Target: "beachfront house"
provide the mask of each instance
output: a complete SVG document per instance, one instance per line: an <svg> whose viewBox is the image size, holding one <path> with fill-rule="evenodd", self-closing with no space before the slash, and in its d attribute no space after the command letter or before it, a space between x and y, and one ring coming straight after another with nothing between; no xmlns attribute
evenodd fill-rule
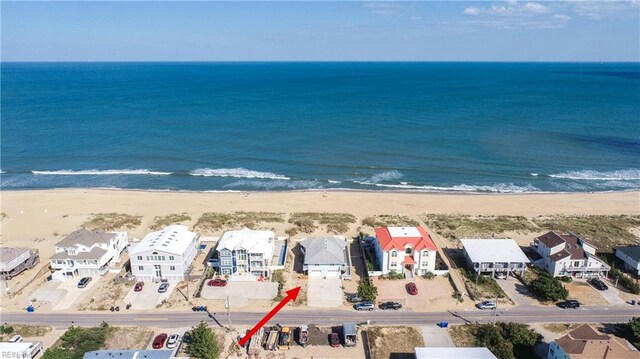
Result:
<svg viewBox="0 0 640 359"><path fill-rule="evenodd" d="M274 232L265 230L252 230L244 227L244 229L225 232L218 242L214 253L214 257L210 260L211 265L221 274L231 276L231 280L242 278L257 279L266 277L270 277L272 271L279 268L284 268L284 261L286 257L286 237L276 237Z"/></svg>
<svg viewBox="0 0 640 359"><path fill-rule="evenodd" d="M199 241L199 234L189 231L187 226L181 225L170 225L161 230L147 234L142 241L130 250L130 261L132 274L140 281L157 281L164 280L170 282L176 282L184 280L191 270L191 264L196 256L198 251Z"/></svg>
<svg viewBox="0 0 640 359"><path fill-rule="evenodd" d="M507 275L510 273L516 273L522 275L526 270L526 266L530 261L518 245L513 239L495 239L461 239L464 254L468 267L476 273L481 275L486 274L493 276L499 273Z"/></svg>
<svg viewBox="0 0 640 359"><path fill-rule="evenodd" d="M548 359L567 359L572 358L576 359L580 358L589 359L627 359L640 358L640 352L631 344L627 340L608 334L601 333L588 324L583 324L560 338L550 343L547 356Z"/></svg>
<svg viewBox="0 0 640 359"><path fill-rule="evenodd" d="M55 245L55 254L50 258L51 269L53 270L52 279L59 281L64 281L71 277L76 277L93 276L105 274L108 270L110 266L114 266L119 260L122 252L129 244L127 232L115 232L111 233L100 230L90 230L82 228L71 233Z"/></svg>
<svg viewBox="0 0 640 359"><path fill-rule="evenodd" d="M533 249L543 258L535 263L553 276L572 276L580 278L594 277L604 275L609 271L610 267L601 260L595 256L596 248L572 232L566 235L561 235L555 232L551 231L534 239Z"/></svg>
<svg viewBox="0 0 640 359"><path fill-rule="evenodd" d="M636 275L640 275L640 246L636 245L632 246L625 246L616 248L615 254L624 264L625 268L631 271Z"/></svg>
<svg viewBox="0 0 640 359"><path fill-rule="evenodd" d="M421 275L435 271L437 248L430 236L422 227L417 226L415 227L381 227L375 228L375 239L373 243L376 258L381 270L381 274L385 275L393 271L405 274L405 278L413 278L414 274Z"/></svg>
<svg viewBox="0 0 640 359"><path fill-rule="evenodd" d="M33 267L39 263L39 253L38 249L24 248L0 247L0 279L4 280L8 280L16 276L22 272Z"/></svg>
<svg viewBox="0 0 640 359"><path fill-rule="evenodd" d="M304 256L303 269L310 277L337 278L350 277L350 266L348 244L344 237L324 237L320 238L306 238L300 242L301 250Z"/></svg>

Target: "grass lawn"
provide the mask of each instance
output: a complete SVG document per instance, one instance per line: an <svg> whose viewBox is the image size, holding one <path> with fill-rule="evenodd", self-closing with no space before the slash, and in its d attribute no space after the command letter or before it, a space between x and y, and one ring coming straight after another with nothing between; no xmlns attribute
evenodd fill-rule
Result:
<svg viewBox="0 0 640 359"><path fill-rule="evenodd" d="M421 347L425 346L422 334L418 329L412 327L403 326L399 327L375 327L368 329L368 336L371 353L373 359L387 359L391 358L398 359L402 358L411 359L415 358L415 347Z"/></svg>

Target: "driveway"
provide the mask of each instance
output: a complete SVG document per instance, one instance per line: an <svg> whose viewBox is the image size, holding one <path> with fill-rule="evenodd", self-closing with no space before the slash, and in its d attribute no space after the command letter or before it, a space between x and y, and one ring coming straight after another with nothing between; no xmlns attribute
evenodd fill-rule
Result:
<svg viewBox="0 0 640 359"><path fill-rule="evenodd" d="M610 305L629 305L620 297L619 292L619 290L614 287L608 280L606 284L610 287L608 289L604 291L596 290Z"/></svg>
<svg viewBox="0 0 640 359"><path fill-rule="evenodd" d="M132 309L152 309L157 307L161 302L169 297L177 285L174 283L169 283L170 285L168 289L165 293L158 293L158 290L161 283L145 282L143 290L140 292L134 292L135 287L131 289L124 299L124 303L129 303L132 305Z"/></svg>
<svg viewBox="0 0 640 359"><path fill-rule="evenodd" d="M72 308L81 303L85 296L92 292L93 289L101 278L98 276L96 277L92 277L92 281L84 288L77 288L77 284L81 277L71 278L64 282L59 282L51 281L44 284L32 294L32 297L39 301L50 302L52 310L64 310Z"/></svg>
<svg viewBox="0 0 640 359"><path fill-rule="evenodd" d="M307 286L307 305L310 307L340 307L342 304L342 299L344 295L341 285L341 280L338 278L329 278L325 279L319 278L309 278Z"/></svg>
<svg viewBox="0 0 640 359"><path fill-rule="evenodd" d="M437 325L431 325L429 326L423 326L422 331L425 344L426 347L456 347L452 340L447 329L438 327Z"/></svg>
<svg viewBox="0 0 640 359"><path fill-rule="evenodd" d="M278 283L274 282L261 282L253 281L249 282L243 281L231 281L224 287L214 287L204 284L200 296L206 299L221 300L226 300L228 296L231 307L232 306L246 306L249 304L249 300L271 300L277 295L278 289Z"/></svg>
<svg viewBox="0 0 640 359"><path fill-rule="evenodd" d="M520 281L513 277L510 276L505 279L495 279L499 286L512 301L516 306L528 306L533 305L538 303L536 299L532 295L528 289Z"/></svg>

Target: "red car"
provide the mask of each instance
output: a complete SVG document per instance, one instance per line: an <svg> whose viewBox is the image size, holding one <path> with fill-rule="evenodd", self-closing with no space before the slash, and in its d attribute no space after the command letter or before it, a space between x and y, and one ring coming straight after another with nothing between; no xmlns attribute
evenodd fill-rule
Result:
<svg viewBox="0 0 640 359"><path fill-rule="evenodd" d="M153 343L153 348L156 349L162 349L164 346L164 344L167 339L168 335L166 333L162 333L158 335L157 335L154 340Z"/></svg>
<svg viewBox="0 0 640 359"><path fill-rule="evenodd" d="M139 292L143 290L144 282L137 282L135 285L134 290L135 292Z"/></svg>
<svg viewBox="0 0 640 359"><path fill-rule="evenodd" d="M340 346L340 342L339 337L337 333L331 333L330 338L330 345L333 347L338 347Z"/></svg>
<svg viewBox="0 0 640 359"><path fill-rule="evenodd" d="M411 282L406 285L407 292L411 295L417 295L418 293L417 287L415 283L413 282Z"/></svg>
<svg viewBox="0 0 640 359"><path fill-rule="evenodd" d="M218 279L208 280L207 285L210 286L223 287L227 285L227 281L226 280Z"/></svg>

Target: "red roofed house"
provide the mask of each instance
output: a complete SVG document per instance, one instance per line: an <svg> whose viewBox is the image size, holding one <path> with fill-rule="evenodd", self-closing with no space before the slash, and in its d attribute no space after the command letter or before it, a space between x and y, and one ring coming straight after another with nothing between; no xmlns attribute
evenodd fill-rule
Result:
<svg viewBox="0 0 640 359"><path fill-rule="evenodd" d="M421 227L380 227L375 229L376 242L374 240L374 245L378 262L381 266L382 274L387 274L391 271L416 273L418 275L422 275L435 270L437 248L428 233Z"/></svg>

